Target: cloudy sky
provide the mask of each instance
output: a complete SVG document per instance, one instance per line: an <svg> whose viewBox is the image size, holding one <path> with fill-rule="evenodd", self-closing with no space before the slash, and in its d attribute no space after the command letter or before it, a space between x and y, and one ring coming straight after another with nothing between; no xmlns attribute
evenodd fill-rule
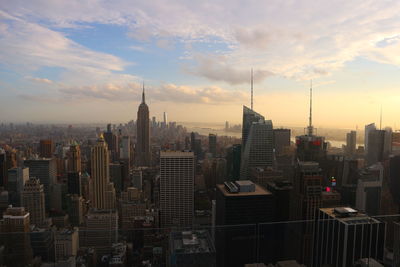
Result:
<svg viewBox="0 0 400 267"><path fill-rule="evenodd" d="M167 112L170 120L185 122L240 122L242 105L249 105L250 69L254 68L254 108L278 125L301 126L307 123L309 80L314 80L314 122L317 127L354 128L372 122L378 122L381 105L383 109L383 125L393 126L400 125L400 1L295 1L289 0L249 1L156 1L116 0L112 1L78 0L41 1L3 0L0 5L0 122L125 122L136 118L137 107L140 101L141 85L144 80L151 115L161 119L163 110Z"/></svg>

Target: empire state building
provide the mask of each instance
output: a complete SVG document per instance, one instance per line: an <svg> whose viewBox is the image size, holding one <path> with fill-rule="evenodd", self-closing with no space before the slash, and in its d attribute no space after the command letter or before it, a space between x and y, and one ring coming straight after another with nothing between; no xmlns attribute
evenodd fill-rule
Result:
<svg viewBox="0 0 400 267"><path fill-rule="evenodd" d="M137 133L136 156L136 166L150 166L150 158L151 157L150 150L150 134L149 113L149 109L145 101L145 97L144 86L143 84L142 102L139 106L137 114Z"/></svg>

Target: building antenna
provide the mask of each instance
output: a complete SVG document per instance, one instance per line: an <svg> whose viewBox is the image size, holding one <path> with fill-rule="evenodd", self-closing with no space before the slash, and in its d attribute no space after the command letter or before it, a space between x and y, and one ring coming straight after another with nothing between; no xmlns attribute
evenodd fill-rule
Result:
<svg viewBox="0 0 400 267"><path fill-rule="evenodd" d="M143 84L142 99L142 103L145 103L145 87L144 82L143 80Z"/></svg>
<svg viewBox="0 0 400 267"><path fill-rule="evenodd" d="M380 130L382 130L382 106L381 104L380 115Z"/></svg>
<svg viewBox="0 0 400 267"><path fill-rule="evenodd" d="M253 110L253 68L251 68L251 110Z"/></svg>
<svg viewBox="0 0 400 267"><path fill-rule="evenodd" d="M309 119L308 134L309 136L313 135L312 117L312 79L310 82L310 104Z"/></svg>

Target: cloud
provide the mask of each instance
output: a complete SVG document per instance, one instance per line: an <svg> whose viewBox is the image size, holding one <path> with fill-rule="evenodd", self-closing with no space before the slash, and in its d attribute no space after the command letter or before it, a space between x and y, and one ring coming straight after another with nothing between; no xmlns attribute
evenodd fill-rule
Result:
<svg viewBox="0 0 400 267"><path fill-rule="evenodd" d="M146 86L146 99L151 102L166 102L186 104L207 104L212 105L239 104L245 102L249 97L247 92L224 89L220 87L214 86L197 87L169 83L156 86ZM83 101L94 100L126 102L135 101L141 101L142 84L136 82L126 83L116 83L118 82L98 85L76 86L64 86L57 89L59 93L58 97L59 101ZM24 94L18 96L26 100L37 101L43 101L44 98L32 95Z"/></svg>
<svg viewBox="0 0 400 267"><path fill-rule="evenodd" d="M69 39L63 34L45 27L39 24L26 21L18 17L0 11L0 19L7 22L7 27L5 31L3 29L0 40L0 45L2 48L0 51L0 58L3 64L18 70L34 70L43 67L57 67L73 71L96 72L100 71L107 72L123 70L129 63L115 56L105 53L93 51Z"/></svg>
<svg viewBox="0 0 400 267"><path fill-rule="evenodd" d="M129 46L129 49L136 51L143 52L147 50L143 47L141 46L131 45L133 46Z"/></svg>
<svg viewBox="0 0 400 267"><path fill-rule="evenodd" d="M53 84L53 81L46 78L30 77L29 78L30 80L35 82L49 84Z"/></svg>
<svg viewBox="0 0 400 267"><path fill-rule="evenodd" d="M230 59L226 56L220 55L198 55L195 59L198 65L192 66L186 66L185 69L190 73L201 76L205 77L210 80L219 81L223 81L233 85L250 83L251 75L251 64L244 68L239 69L234 67L234 64L229 64ZM254 69L253 74L255 84L256 83L261 82L268 77L273 75L273 73L267 70L258 69Z"/></svg>

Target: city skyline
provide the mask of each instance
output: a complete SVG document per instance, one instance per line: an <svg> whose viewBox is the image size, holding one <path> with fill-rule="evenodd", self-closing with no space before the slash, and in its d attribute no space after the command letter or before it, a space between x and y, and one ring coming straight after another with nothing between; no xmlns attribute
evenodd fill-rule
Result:
<svg viewBox="0 0 400 267"><path fill-rule="evenodd" d="M222 2L209 2L195 3L181 2L155 3L116 1L111 5L96 1L86 4L63 1L57 3L8 1L0 8L1 27L0 32L1 59L0 70L0 122L53 122L68 123L122 121L131 120L140 101L141 83L145 80L151 115L161 119L165 111L173 121L213 123L228 121L238 124L242 105L250 105L250 70L254 68L254 109L279 125L307 125L309 80L314 79L314 123L316 127L360 128L369 123L379 121L381 106L383 107L383 126L395 126L399 124L396 111L400 95L396 92L399 82L397 53L399 36L396 30L400 25L400 21L396 16L399 4L325 2L320 4L280 2L264 4L256 1L246 6L237 1L226 5ZM181 112L188 109L193 112Z"/></svg>

